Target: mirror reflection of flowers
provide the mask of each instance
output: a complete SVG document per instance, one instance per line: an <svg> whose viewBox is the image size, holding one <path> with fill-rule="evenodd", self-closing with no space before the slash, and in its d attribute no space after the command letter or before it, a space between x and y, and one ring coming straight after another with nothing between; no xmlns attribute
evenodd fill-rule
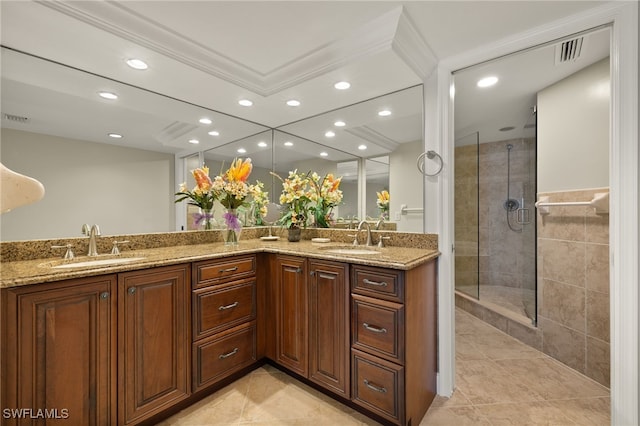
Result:
<svg viewBox="0 0 640 426"><path fill-rule="evenodd" d="M203 223L205 229L212 229L213 226L212 221L213 216L212 211L214 203L217 197L216 193L212 190L212 181L209 175L209 171L208 167L204 166L203 167L194 169L191 172L197 185L189 192L185 182L180 185L179 191L174 195L180 197L175 200L175 204L189 198L188 204L198 206L201 210L201 212L193 214L195 227L199 227Z"/></svg>
<svg viewBox="0 0 640 426"><path fill-rule="evenodd" d="M381 216L388 220L389 216L389 210L390 194L386 189L382 191L377 193L377 205L381 212Z"/></svg>
<svg viewBox="0 0 640 426"><path fill-rule="evenodd" d="M330 173L321 179L318 174L314 172L311 176L310 181L315 190L310 198L314 204L309 208L314 214L316 227L327 228L332 221L332 209L342 201L343 194L339 187L342 177L336 178Z"/></svg>
<svg viewBox="0 0 640 426"><path fill-rule="evenodd" d="M282 208L283 216L276 222L286 228L292 229L306 227L308 214L307 207L314 193L313 189L310 188L310 182L309 173L304 174L300 173L296 170L289 172L287 179L282 179L278 174L270 173L282 181L283 189L279 199Z"/></svg>
<svg viewBox="0 0 640 426"><path fill-rule="evenodd" d="M251 208L252 219L253 219L255 225L260 226L265 225L264 218L268 211L267 207L269 200L268 196L268 192L264 191L264 183L258 180L257 180L255 185L250 185L249 191L252 195Z"/></svg>
<svg viewBox="0 0 640 426"><path fill-rule="evenodd" d="M212 183L213 192L216 194L219 201L227 210L223 215L228 231L225 240L226 243L237 244L238 234L241 230L242 224L239 219L236 209L241 206L246 205L245 200L250 193L250 185L246 182L252 170L252 165L250 157L245 160L235 158L228 170L222 175L216 176Z"/></svg>

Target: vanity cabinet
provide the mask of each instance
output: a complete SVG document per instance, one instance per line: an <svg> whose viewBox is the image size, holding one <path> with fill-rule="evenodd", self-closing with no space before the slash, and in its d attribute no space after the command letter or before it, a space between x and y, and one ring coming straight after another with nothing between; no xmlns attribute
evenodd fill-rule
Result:
<svg viewBox="0 0 640 426"><path fill-rule="evenodd" d="M192 325L192 390L195 392L215 384L223 378L256 362L257 358L257 333L256 316L257 312L256 255L250 255L221 260L202 261L193 264L193 275L192 304L193 308Z"/></svg>
<svg viewBox="0 0 640 426"><path fill-rule="evenodd" d="M437 366L436 356L437 334L436 290L437 274L436 262L434 260L407 271L403 271L360 265L351 265L351 353L352 401L371 412L395 424L404 425L416 424L422 419L435 395Z"/></svg>
<svg viewBox="0 0 640 426"><path fill-rule="evenodd" d="M276 362L340 396L349 397L349 304L348 264L282 255L276 255L274 277L276 308Z"/></svg>
<svg viewBox="0 0 640 426"><path fill-rule="evenodd" d="M19 287L3 290L2 305L3 342L2 353L3 362L2 409L32 409L34 417L39 409L49 409L49 415L58 417L61 422L82 425L110 425L116 423L116 383L115 379L116 359L117 280L115 275L70 280L58 283ZM3 418L3 424L32 424L32 419Z"/></svg>
<svg viewBox="0 0 640 426"><path fill-rule="evenodd" d="M188 362L189 346L189 326L190 306L189 299L190 265L186 264L123 273L118 275L118 322L119 326L118 341L118 370L119 424L123 425L139 423L189 396L190 371Z"/></svg>

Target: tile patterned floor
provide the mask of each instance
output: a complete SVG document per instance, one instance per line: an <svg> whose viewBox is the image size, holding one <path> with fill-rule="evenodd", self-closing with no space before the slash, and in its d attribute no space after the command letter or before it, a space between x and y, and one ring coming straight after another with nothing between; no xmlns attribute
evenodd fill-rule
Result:
<svg viewBox="0 0 640 426"><path fill-rule="evenodd" d="M570 369L546 355L527 346L461 310L456 309L456 390L451 398L437 397L420 426L509 425L610 425L610 402L608 389ZM266 365L161 423L161 425L319 425L376 425L377 423L305 385L272 367Z"/></svg>

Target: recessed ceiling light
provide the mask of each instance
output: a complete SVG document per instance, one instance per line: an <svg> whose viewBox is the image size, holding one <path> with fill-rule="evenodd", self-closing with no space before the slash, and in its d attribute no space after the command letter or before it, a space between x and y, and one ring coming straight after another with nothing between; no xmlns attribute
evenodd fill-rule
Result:
<svg viewBox="0 0 640 426"><path fill-rule="evenodd" d="M347 124L343 121L336 121L335 123L334 121L334 126L339 127L343 127Z"/></svg>
<svg viewBox="0 0 640 426"><path fill-rule="evenodd" d="M148 69L148 65L143 61L139 59L131 58L133 59L128 59L126 62L129 67L139 70L144 70Z"/></svg>
<svg viewBox="0 0 640 426"><path fill-rule="evenodd" d="M301 105L300 101L293 99L286 101L286 104L289 106L296 107Z"/></svg>
<svg viewBox="0 0 640 426"><path fill-rule="evenodd" d="M248 107L253 105L253 102L247 99L243 99L237 102L242 106Z"/></svg>
<svg viewBox="0 0 640 426"><path fill-rule="evenodd" d="M205 125L212 124L212 120L208 118L204 117L199 120L199 122L202 124L207 124Z"/></svg>
<svg viewBox="0 0 640 426"><path fill-rule="evenodd" d="M366 150L367 148L367 146L363 144L364 145L359 145L358 148L360 150Z"/></svg>
<svg viewBox="0 0 640 426"><path fill-rule="evenodd" d="M335 137L335 132L332 131L328 131L325 133L325 137L330 138Z"/></svg>
<svg viewBox="0 0 640 426"><path fill-rule="evenodd" d="M242 148L238 148L240 149L237 149L237 152L241 154L243 154L247 152L246 149Z"/></svg>
<svg viewBox="0 0 640 426"><path fill-rule="evenodd" d="M336 89L341 90L345 90L350 88L350 83L345 81L340 81L342 82L335 83L334 86Z"/></svg>
<svg viewBox="0 0 640 426"><path fill-rule="evenodd" d="M287 142L284 142L284 146L290 147L294 145L293 142L289 141L285 141Z"/></svg>
<svg viewBox="0 0 640 426"><path fill-rule="evenodd" d="M199 140L195 139L190 139L188 142L192 144L199 144Z"/></svg>
<svg viewBox="0 0 640 426"><path fill-rule="evenodd" d="M500 127L499 131L504 132L512 130L516 129L515 128L514 126L509 126L501 128Z"/></svg>
<svg viewBox="0 0 640 426"><path fill-rule="evenodd" d="M220 133L218 131L212 130L214 131L209 131L208 134L212 136L219 136Z"/></svg>
<svg viewBox="0 0 640 426"><path fill-rule="evenodd" d="M477 86L482 88L489 87L494 85L498 82L498 78L494 76L491 76L483 78L477 82Z"/></svg>
<svg viewBox="0 0 640 426"><path fill-rule="evenodd" d="M118 99L118 95L115 94L115 93L103 91L101 92L99 92L99 96L106 99L113 100Z"/></svg>
<svg viewBox="0 0 640 426"><path fill-rule="evenodd" d="M389 116L393 113L389 110L386 110L386 109L378 112L378 115L383 117L385 116Z"/></svg>
<svg viewBox="0 0 640 426"><path fill-rule="evenodd" d="M123 137L121 134L113 133L109 133L108 136L112 138L119 139Z"/></svg>
<svg viewBox="0 0 640 426"><path fill-rule="evenodd" d="M263 141L259 141L257 145L262 148L266 147L269 145L265 142Z"/></svg>
<svg viewBox="0 0 640 426"><path fill-rule="evenodd" d="M321 151L320 156L325 157L329 156L328 155L328 153L326 152L322 152Z"/></svg>

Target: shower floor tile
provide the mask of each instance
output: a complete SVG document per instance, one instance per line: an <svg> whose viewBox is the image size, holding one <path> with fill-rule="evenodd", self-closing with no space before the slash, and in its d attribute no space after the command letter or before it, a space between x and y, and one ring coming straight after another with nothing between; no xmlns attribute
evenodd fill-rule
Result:
<svg viewBox="0 0 640 426"><path fill-rule="evenodd" d="M530 348L460 309L456 309L456 388L451 398L437 397L419 425L423 426L562 425L610 425L610 403L609 390L542 353ZM374 421L320 393L272 367L264 366L159 424L162 425L315 425L325 426L344 425L378 425Z"/></svg>

